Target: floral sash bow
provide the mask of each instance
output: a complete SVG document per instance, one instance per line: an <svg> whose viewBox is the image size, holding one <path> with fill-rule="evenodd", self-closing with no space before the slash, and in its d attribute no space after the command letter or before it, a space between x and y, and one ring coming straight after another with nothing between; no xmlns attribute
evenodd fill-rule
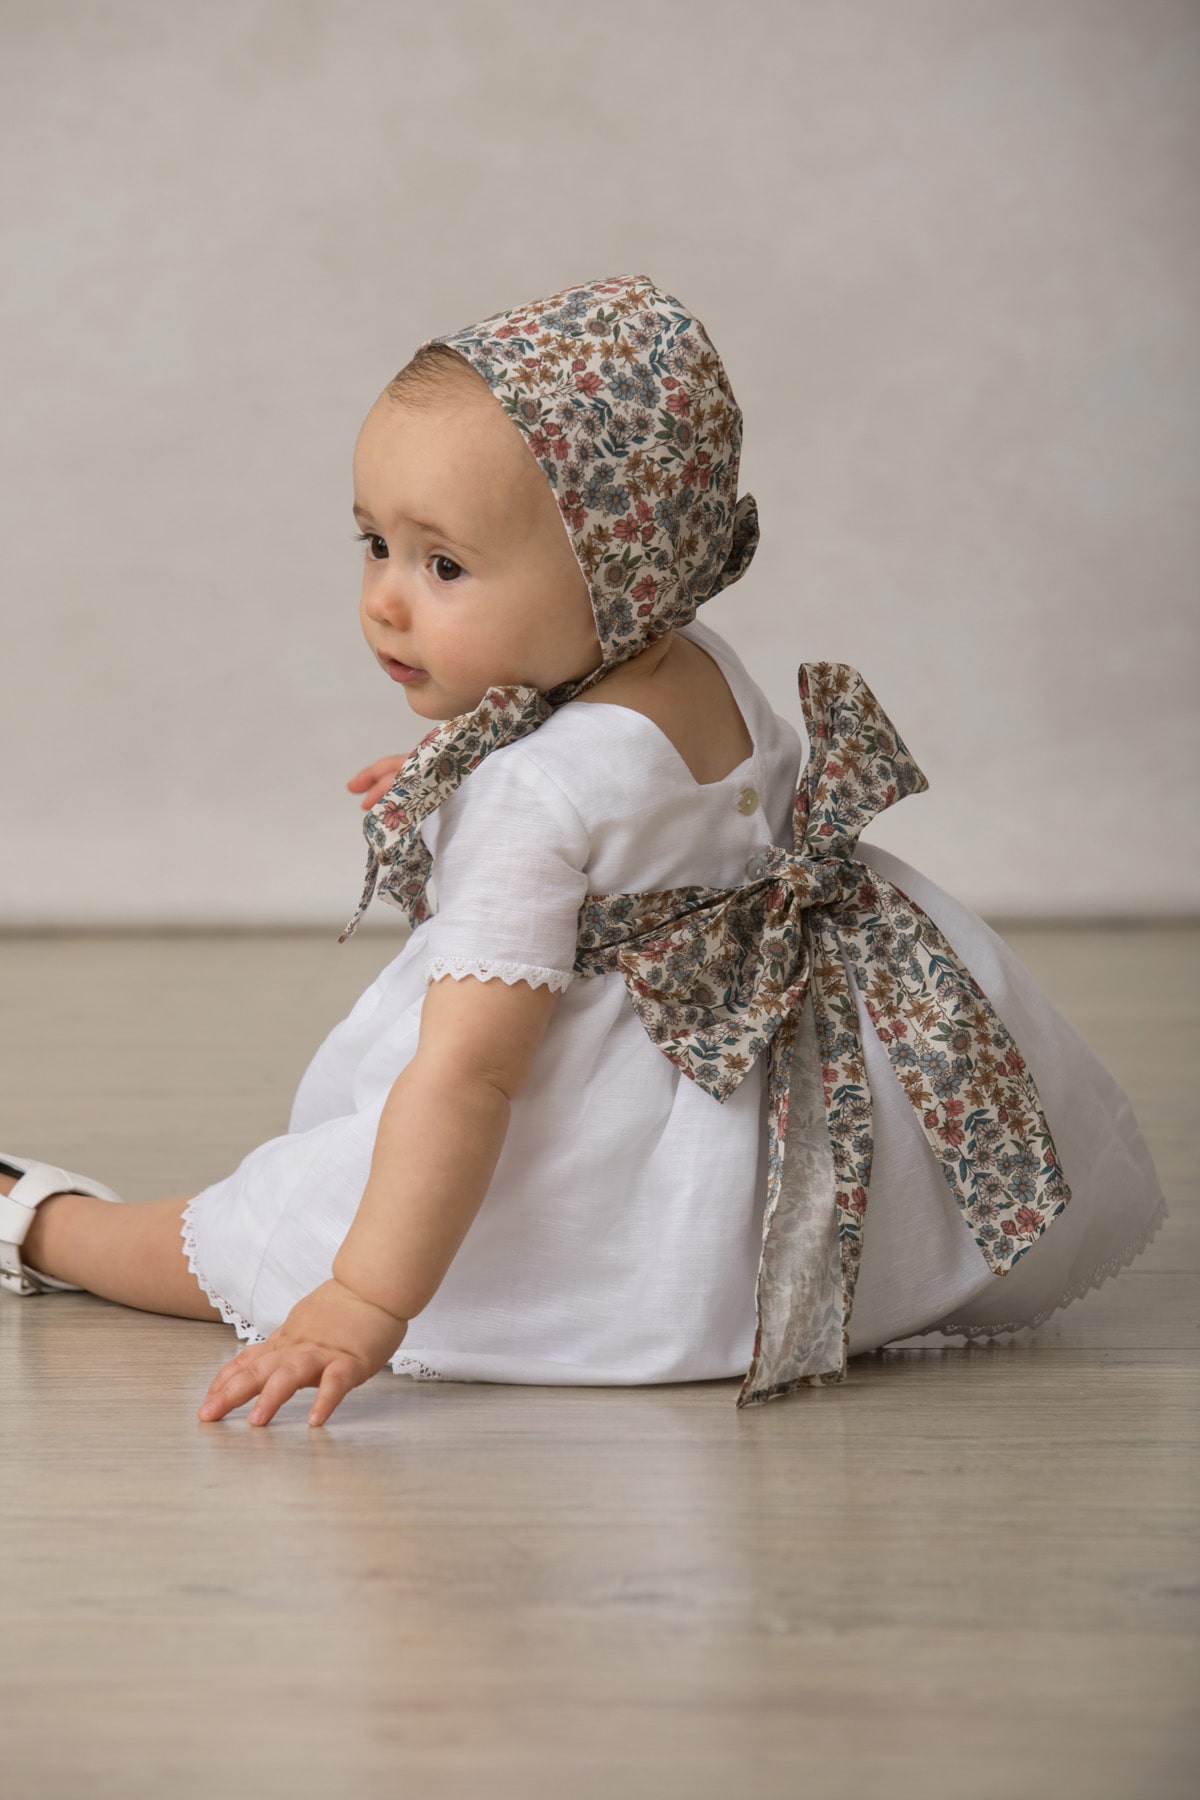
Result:
<svg viewBox="0 0 1200 1800"><path fill-rule="evenodd" d="M777 848L763 856L763 875L736 889L689 887L657 892L589 896L581 909L575 970L584 975L619 969L649 1037L682 1071L722 1102L766 1051L769 1153L754 1355L737 1400L740 1406L845 1378L849 1325L867 1210L873 1145L871 1101L851 982L857 989L980 1251L994 1274L1005 1275L1071 1199L1035 1086L1006 1027L934 922L900 889L853 858L861 830L898 799L927 788L927 781L861 676L846 664L802 664L798 683L812 750L793 805L793 853Z"/></svg>

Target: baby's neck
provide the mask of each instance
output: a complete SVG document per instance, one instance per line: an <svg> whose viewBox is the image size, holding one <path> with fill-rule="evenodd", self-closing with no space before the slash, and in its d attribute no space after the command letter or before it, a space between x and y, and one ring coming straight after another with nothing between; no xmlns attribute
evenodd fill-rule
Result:
<svg viewBox="0 0 1200 1800"><path fill-rule="evenodd" d="M593 688L577 697L580 703L595 700L645 714L669 740L697 783L703 786L723 780L752 754L754 741L723 672L714 658L693 640L672 632L644 653L615 668Z"/></svg>
<svg viewBox="0 0 1200 1800"><path fill-rule="evenodd" d="M618 664L579 699L601 698L610 699L617 688L624 695L642 691L644 683L662 672L672 673L679 662L678 646L680 641L676 632L670 631L637 655Z"/></svg>

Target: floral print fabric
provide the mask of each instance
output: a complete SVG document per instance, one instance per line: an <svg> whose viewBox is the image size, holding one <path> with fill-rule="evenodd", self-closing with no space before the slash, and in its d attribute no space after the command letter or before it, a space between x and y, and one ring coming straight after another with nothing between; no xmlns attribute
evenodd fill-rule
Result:
<svg viewBox="0 0 1200 1800"><path fill-rule="evenodd" d="M752 496L736 499L742 418L719 358L700 322L677 301L640 276L578 286L430 341L455 348L469 360L523 434L551 486L588 584L606 667L694 615L696 606L736 580L748 565L758 541L757 511Z"/></svg>
<svg viewBox="0 0 1200 1800"><path fill-rule="evenodd" d="M651 1040L686 1074L723 1101L764 1051L768 1057L768 1188L758 1286L756 1349L737 1404L766 1400L800 1385L844 1380L848 1332L868 1201L872 1155L871 1102L851 985L855 984L967 1224L992 1272L1003 1276L1069 1202L1070 1195L1036 1090L1020 1052L989 1001L934 923L911 899L852 855L863 827L896 800L928 784L860 674L843 664L803 664L798 682L812 749L794 801L792 854L775 847L762 877L730 890L694 887L639 894L590 895L581 909L576 972L620 971ZM796 1053L812 1013L812 1054ZM833 1243L836 1230L837 1268L820 1246Z"/></svg>

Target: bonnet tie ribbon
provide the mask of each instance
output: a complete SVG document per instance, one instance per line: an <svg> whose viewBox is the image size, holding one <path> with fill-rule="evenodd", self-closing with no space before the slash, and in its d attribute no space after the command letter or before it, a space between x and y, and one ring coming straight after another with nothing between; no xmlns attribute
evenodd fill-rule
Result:
<svg viewBox="0 0 1200 1800"><path fill-rule="evenodd" d="M538 727L551 714L552 706L535 687L512 685L490 688L475 710L456 716L427 733L407 756L390 789L364 816L363 828L367 843L367 866L361 902L337 940L344 943L355 931L375 893L406 913L413 928L431 915L426 890L433 859L420 834L420 827L486 755ZM578 684L582 689L604 672L602 668Z"/></svg>
<svg viewBox="0 0 1200 1800"><path fill-rule="evenodd" d="M926 790L927 781L862 677L846 664L802 664L798 683L812 750L793 805L793 852L773 846L761 855L762 873L737 889L686 887L655 892L589 896L581 907L575 969L580 975L619 970L648 1036L678 1068L721 1102L733 1092L760 1054L767 1053L768 1171L755 1352L737 1404L845 1378L849 1320L861 1251L873 1147L872 1109L852 982L987 1265L995 1275L1005 1275L1071 1199L1035 1085L1006 1026L933 920L902 891L853 856L864 826L905 795Z"/></svg>

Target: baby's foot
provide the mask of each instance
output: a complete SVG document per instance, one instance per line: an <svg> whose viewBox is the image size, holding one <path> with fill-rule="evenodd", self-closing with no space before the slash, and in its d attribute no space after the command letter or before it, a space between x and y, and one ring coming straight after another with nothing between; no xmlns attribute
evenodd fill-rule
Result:
<svg viewBox="0 0 1200 1800"><path fill-rule="evenodd" d="M58 1274L55 1269L44 1267L42 1260L43 1237L46 1227L48 1213L52 1205L61 1205L63 1196L60 1192L46 1197L38 1206L29 1222L21 1252L22 1261L31 1272L53 1275ZM8 1194L22 1177L22 1171L0 1161L0 1194ZM71 1195L71 1200L78 1200L81 1196Z"/></svg>
<svg viewBox="0 0 1200 1800"><path fill-rule="evenodd" d="M13 1171L10 1166L0 1161L0 1194L8 1194L16 1184L22 1178L23 1172L19 1170Z"/></svg>

